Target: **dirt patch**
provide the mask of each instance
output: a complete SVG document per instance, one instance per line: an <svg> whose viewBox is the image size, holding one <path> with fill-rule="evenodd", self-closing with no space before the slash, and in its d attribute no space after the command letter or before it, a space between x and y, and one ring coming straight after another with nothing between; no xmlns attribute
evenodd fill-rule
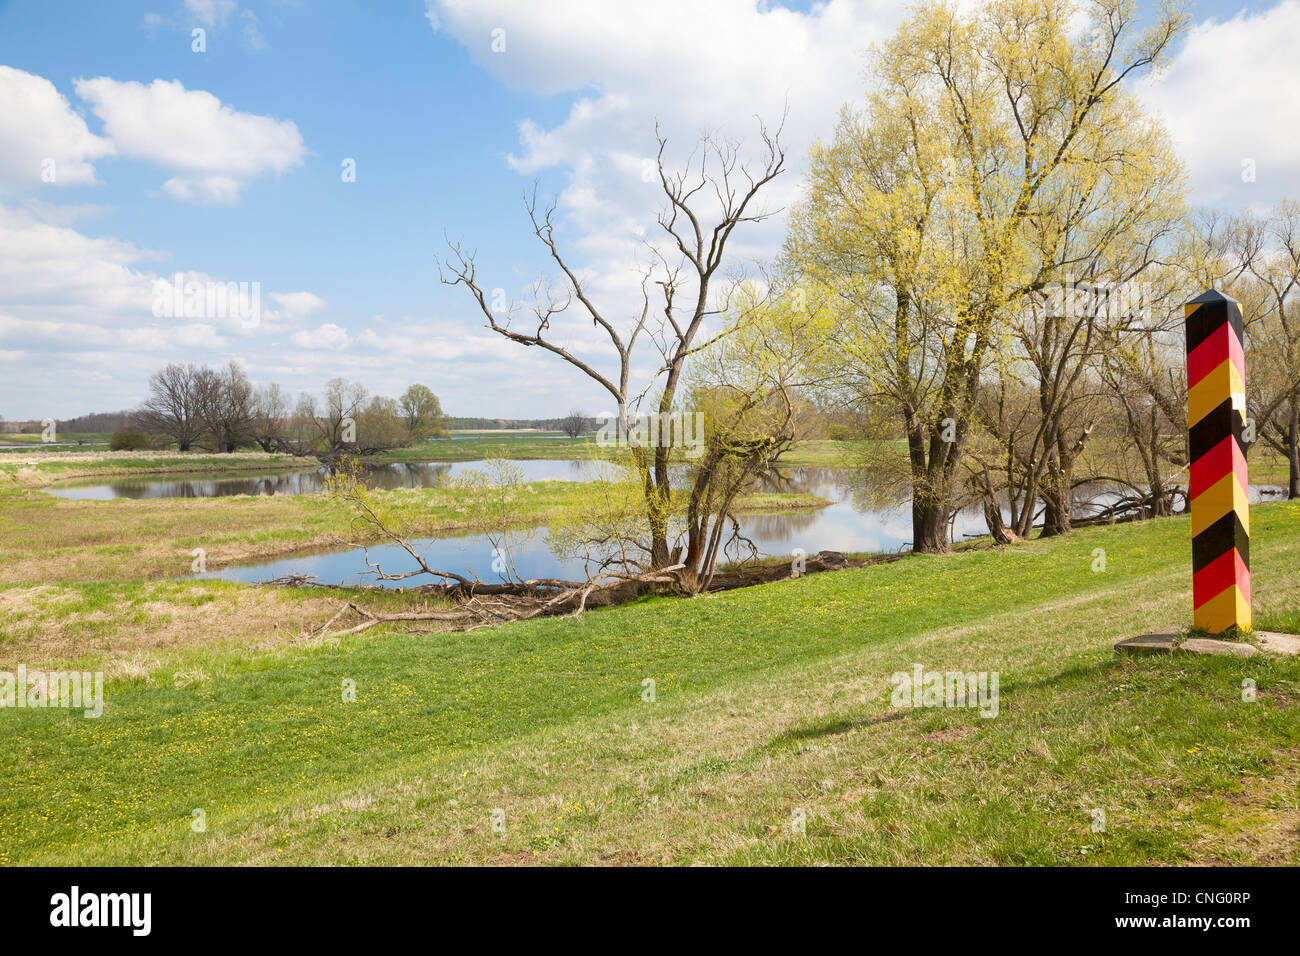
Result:
<svg viewBox="0 0 1300 956"><path fill-rule="evenodd" d="M1274 776L1246 778L1240 791L1224 797L1230 809L1231 829L1225 831L1217 827L1203 828L1194 845L1194 863L1214 865L1292 866L1300 865L1300 747L1277 752L1273 762L1280 772Z"/></svg>
<svg viewBox="0 0 1300 956"><path fill-rule="evenodd" d="M58 589L50 585L39 585L34 587L18 588L13 588L0 592L0 615L6 618L23 617L38 610L40 604L45 603L41 599L53 592L57 593Z"/></svg>

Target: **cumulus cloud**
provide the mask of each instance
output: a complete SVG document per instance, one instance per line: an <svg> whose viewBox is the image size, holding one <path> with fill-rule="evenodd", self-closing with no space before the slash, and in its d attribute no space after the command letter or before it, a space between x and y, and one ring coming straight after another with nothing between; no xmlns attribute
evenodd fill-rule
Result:
<svg viewBox="0 0 1300 956"><path fill-rule="evenodd" d="M148 374L167 361L196 361L216 364L238 357L251 369L282 354L286 331L328 307L323 299L310 291L270 291L264 295L260 322L249 326L239 313L160 316L155 312L159 283L208 286L228 286L227 279L199 271L162 269L169 256L113 238L88 236L68 225L71 216L43 215L40 207L19 210L0 204L0 412L9 417L67 417L87 410L126 407L139 401Z"/></svg>
<svg viewBox="0 0 1300 956"><path fill-rule="evenodd" d="M576 94L567 118L550 128L524 116L520 122L521 152L509 161L527 176L559 168L569 177L560 198L586 236L615 235L636 243L635 227L654 223L648 214L662 203L655 182L644 177L645 161L654 155L654 119L683 150L669 154L680 162L701 132L714 131L753 142L756 113L774 126L789 107L784 139L796 173L812 140L831 129L840 105L861 95L863 54L869 45L885 38L899 21L899 6L887 0L828 0L803 13L752 0L675 0L628 6L588 0L555 6L510 0L426 0L433 27L459 40L481 66L508 87L545 95ZM774 188L772 199L779 206L796 196L797 174ZM493 52L494 31L502 43L504 52Z"/></svg>
<svg viewBox="0 0 1300 956"><path fill-rule="evenodd" d="M318 296L310 292L301 291L292 293L271 293L268 297L289 320L296 320L309 316L326 308L326 302Z"/></svg>
<svg viewBox="0 0 1300 956"><path fill-rule="evenodd" d="M293 334L290 339L293 344L300 348L310 350L337 350L346 346L350 340L347 330L335 323L325 323L312 330L305 330Z"/></svg>
<svg viewBox="0 0 1300 956"><path fill-rule="evenodd" d="M117 239L89 237L70 227L42 220L32 211L20 211L0 205L0 307L21 308L48 318L95 312L107 319L131 315L148 316L151 308L150 275L137 267L158 255Z"/></svg>
<svg viewBox="0 0 1300 956"><path fill-rule="evenodd" d="M76 92L103 122L105 131L120 155L151 161L175 173L162 187L167 194L180 200L204 203L233 203L252 179L267 173L279 174L303 164L306 148L295 123L235 110L207 91L186 89L180 82L157 79L147 85L132 81L122 82L106 77L76 80Z"/></svg>
<svg viewBox="0 0 1300 956"><path fill-rule="evenodd" d="M1255 13L1242 12L1227 20L1209 19L1195 26L1163 77L1141 81L1136 90L1143 100L1163 117L1189 166L1193 198L1202 203L1270 203L1288 193L1295 196L1300 178L1300 98L1296 97L1297 73L1294 39L1300 35L1300 0L1284 0L1271 8Z"/></svg>
<svg viewBox="0 0 1300 956"><path fill-rule="evenodd" d="M48 79L0 64L0 190L13 191L35 184L71 185L97 182L94 160L113 153L113 143L90 132L85 121Z"/></svg>
<svg viewBox="0 0 1300 956"><path fill-rule="evenodd" d="M523 176L542 179L544 191L555 192L561 215L560 242L572 265L581 267L587 290L610 316L639 314L640 274L651 258L645 245L665 242L655 217L666 203L654 169L656 119L669 141L666 160L677 169L685 164L703 133L740 141L742 158L764 161L756 115L774 129L789 109L782 136L789 171L767 188L758 205L776 213L797 200L803 161L813 140L832 131L841 104L862 97L865 49L891 34L903 11L893 0L827 0L802 13L756 0L662 0L653 4L612 4L591 0L549 5L513 0L427 0L426 11L432 28L459 41L480 67L508 88L549 96L570 95L568 114L557 122L519 116L519 150L506 161ZM764 224L744 224L732 237L728 253L733 264L769 258L780 250L785 218L776 214ZM597 356L602 347L589 322L564 324L576 349ZM450 222L455 234L473 226Z"/></svg>

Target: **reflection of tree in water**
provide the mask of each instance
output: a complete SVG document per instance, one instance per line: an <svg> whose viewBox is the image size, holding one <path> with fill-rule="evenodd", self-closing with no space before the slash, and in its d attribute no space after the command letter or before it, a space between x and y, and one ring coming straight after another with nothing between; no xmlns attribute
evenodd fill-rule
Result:
<svg viewBox="0 0 1300 956"><path fill-rule="evenodd" d="M849 504L856 512L863 513L894 509L907 506L910 501L910 491L895 480L870 469L838 469L811 467L777 467L769 471L760 482L759 491L773 493L791 493L815 495L837 503Z"/></svg>
<svg viewBox="0 0 1300 956"><path fill-rule="evenodd" d="M366 484L371 489L387 491L438 487L451 474L454 462L396 462L379 464L362 464L360 468ZM338 474L338 465L331 464L322 467L318 472L296 476L303 479L302 484L311 487L301 487L296 493L316 492L324 489L327 478Z"/></svg>
<svg viewBox="0 0 1300 956"><path fill-rule="evenodd" d="M741 519L745 533L750 537L776 538L807 530L816 524L821 517L817 512L811 513L792 513L745 515Z"/></svg>

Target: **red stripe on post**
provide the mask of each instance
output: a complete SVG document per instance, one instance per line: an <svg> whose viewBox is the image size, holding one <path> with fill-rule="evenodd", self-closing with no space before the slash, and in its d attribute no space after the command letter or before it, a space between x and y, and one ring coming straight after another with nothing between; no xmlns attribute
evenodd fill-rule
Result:
<svg viewBox="0 0 1300 956"><path fill-rule="evenodd" d="M1187 356L1188 388L1192 388L1227 358L1233 362L1244 383L1245 377L1244 350L1230 322L1226 322L1213 332Z"/></svg>
<svg viewBox="0 0 1300 956"><path fill-rule="evenodd" d="M1250 572L1237 549L1232 548L1194 574L1193 581L1194 609L1199 607L1234 585L1239 587L1248 602L1250 598Z"/></svg>
<svg viewBox="0 0 1300 956"><path fill-rule="evenodd" d="M1189 495L1193 500L1211 487L1230 471L1235 474L1244 491L1249 489L1248 464L1236 440L1230 435L1190 464Z"/></svg>

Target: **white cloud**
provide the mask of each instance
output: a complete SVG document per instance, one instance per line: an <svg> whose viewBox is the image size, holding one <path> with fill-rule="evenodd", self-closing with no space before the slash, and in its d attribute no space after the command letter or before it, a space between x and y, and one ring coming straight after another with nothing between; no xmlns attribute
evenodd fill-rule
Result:
<svg viewBox="0 0 1300 956"><path fill-rule="evenodd" d="M0 308L23 309L23 315L57 319L80 314L97 314L108 320L132 316L146 317L151 314L150 274L137 270L138 263L158 258L156 254L112 238L91 238L69 227L41 220L34 213L14 210L0 205Z"/></svg>
<svg viewBox="0 0 1300 956"><path fill-rule="evenodd" d="M86 184L97 182L93 161L114 152L111 142L91 133L86 124L48 79L0 64L0 190L17 189L50 181L51 171L54 185Z"/></svg>
<svg viewBox="0 0 1300 956"><path fill-rule="evenodd" d="M20 210L0 205L0 367L0 414L13 418L75 415L88 410L127 407L140 401L149 374L167 361L195 361L216 364L238 357L254 370L260 357L280 357L287 331L306 317L326 310L325 300L310 291L268 292L258 325L246 328L239 314L188 318L155 316L155 284L160 278L172 283L175 270L157 267L168 257L113 238L88 236L70 227L64 208L54 207L54 215L43 215L41 206ZM181 283L225 283L224 279L194 270L180 270Z"/></svg>
<svg viewBox="0 0 1300 956"><path fill-rule="evenodd" d="M243 10L240 16L242 23L242 31L245 47L250 50L256 52L267 49L267 44L261 32L260 21L256 14L249 10Z"/></svg>
<svg viewBox="0 0 1300 956"><path fill-rule="evenodd" d="M1228 21L1206 20L1193 28L1184 45L1162 78L1143 80L1137 87L1138 95L1163 117L1189 167L1193 197L1197 202L1270 203L1287 194L1300 195L1300 98L1295 94L1300 82L1294 43L1300 34L1300 1L1284 0L1271 8L1252 15L1243 11ZM1243 181L1245 161L1253 161L1256 182Z"/></svg>
<svg viewBox="0 0 1300 956"><path fill-rule="evenodd" d="M101 78L76 80L76 94L91 104L120 155L152 161L176 173L163 184L163 191L180 200L208 203L233 203L250 181L265 173L279 174L303 164L306 148L294 122L237 111L207 91L186 89L179 81L154 80L150 85Z"/></svg>
<svg viewBox="0 0 1300 956"><path fill-rule="evenodd" d="M337 350L346 346L350 340L347 330L335 323L326 323L313 330L306 330L295 333L290 337L290 341L297 347L308 350Z"/></svg>
<svg viewBox="0 0 1300 956"><path fill-rule="evenodd" d="M290 320L296 320L316 313L326 308L326 302L318 296L310 292L301 291L292 293L271 293L268 297L283 313Z"/></svg>
<svg viewBox="0 0 1300 956"><path fill-rule="evenodd" d="M224 24L237 9L239 5L233 0L185 0L185 6L188 12L201 24L208 27L220 26Z"/></svg>
<svg viewBox="0 0 1300 956"><path fill-rule="evenodd" d="M373 392L397 396L410 382L428 383L443 399L446 407L468 413L542 414L584 400L581 382L557 383L548 357L526 353L487 330L444 319L405 316L394 319L377 316L319 320L331 308L322 297L308 290L263 292L260 323L245 329L239 317L158 318L153 314L155 282L180 272L182 284L224 281L201 271L171 268L167 255L112 238L87 236L68 225L69 216L43 217L36 208L19 210L0 204L0 413L7 418L69 417L89 411L133 407L143 399L149 374L168 361L194 361L213 365L238 360L258 384L277 381L289 391L316 391L336 375L360 381ZM598 396L586 400L593 409L602 399ZM317 316L310 329L302 325Z"/></svg>
<svg viewBox="0 0 1300 956"><path fill-rule="evenodd" d="M572 265L580 267L588 291L609 316L639 314L640 274L649 258L645 244L663 242L655 218L666 202L653 169L656 118L669 140L668 161L680 167L704 132L742 141L741 156L763 159L755 114L774 127L788 106L789 114L782 136L788 171L768 188L757 204L771 212L785 208L798 198L801 169L812 141L832 131L842 103L862 96L864 51L893 32L904 9L889 0L827 0L806 12L790 11L759 0L662 0L653 4L613 4L592 0L543 5L523 0L426 0L431 26L461 42L480 66L507 87L542 95L568 94L573 98L567 116L551 125L519 116L520 151L507 160L522 176L543 178L543 190L557 191L562 220L557 235ZM784 234L784 215L765 223L741 225L730 241L729 263L742 263L776 254ZM593 356L609 346L575 316L555 323L556 336ZM449 231L475 246L474 223L448 223ZM494 31L505 43L505 52L493 52ZM518 229L529 228L521 208ZM483 277L491 287L499 278Z"/></svg>

